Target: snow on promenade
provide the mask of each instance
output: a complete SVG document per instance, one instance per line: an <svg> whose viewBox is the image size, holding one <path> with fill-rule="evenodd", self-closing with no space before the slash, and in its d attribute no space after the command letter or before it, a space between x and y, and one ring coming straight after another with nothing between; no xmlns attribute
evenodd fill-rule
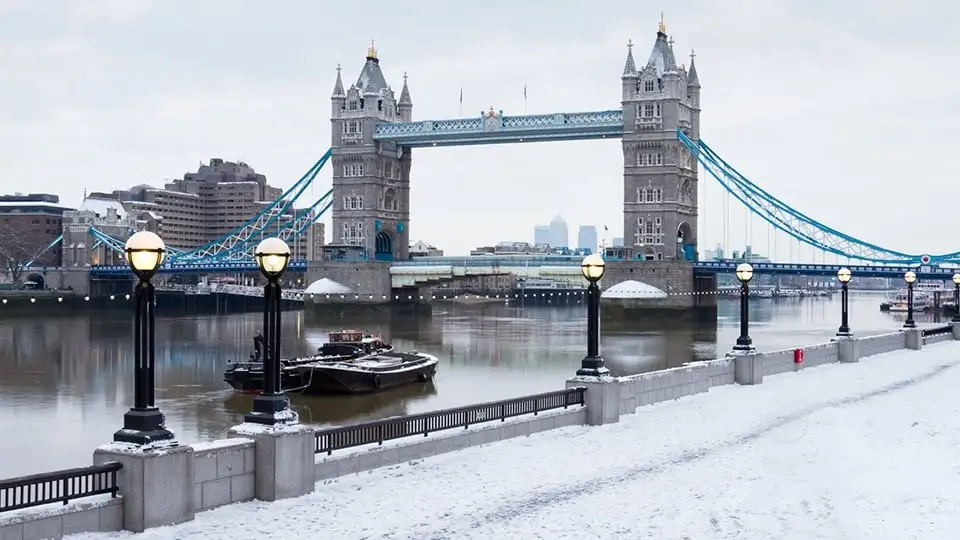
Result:
<svg viewBox="0 0 960 540"><path fill-rule="evenodd" d="M947 341L919 352L905 351L866 358L856 365L832 365L766 378L761 386L723 386L702 394L643 408L612 426L565 428L320 483L315 494L275 503L252 502L201 513L194 522L146 531L137 540L270 538L332 540L375 539L518 539L800 539L954 539L960 528L960 344ZM70 540L134 538L126 532L77 535Z"/></svg>

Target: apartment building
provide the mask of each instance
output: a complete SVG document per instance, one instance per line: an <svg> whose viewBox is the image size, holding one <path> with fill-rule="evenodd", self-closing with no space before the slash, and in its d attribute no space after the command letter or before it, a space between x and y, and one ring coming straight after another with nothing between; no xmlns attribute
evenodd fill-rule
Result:
<svg viewBox="0 0 960 540"><path fill-rule="evenodd" d="M282 196L281 189L268 185L266 178L244 162L230 162L214 157L206 164L201 163L197 171L184 174L183 178L166 181L163 189L141 184L126 190L115 191L111 195L122 201L128 212L140 215L152 215L158 222L158 231L170 247L183 250L191 250L221 238L239 228ZM297 239L289 238L295 258L309 258L316 250L316 246L324 244L325 227L318 223L309 228ZM295 219L294 212L292 208L276 221L277 230L281 230Z"/></svg>

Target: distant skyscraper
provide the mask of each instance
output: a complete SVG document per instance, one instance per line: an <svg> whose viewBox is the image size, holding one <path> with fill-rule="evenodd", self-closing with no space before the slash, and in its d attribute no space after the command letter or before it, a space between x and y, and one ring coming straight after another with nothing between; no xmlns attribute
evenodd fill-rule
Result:
<svg viewBox="0 0 960 540"><path fill-rule="evenodd" d="M615 247L623 247L624 243L624 241L623 237L614 237L612 243L613 241L612 246Z"/></svg>
<svg viewBox="0 0 960 540"><path fill-rule="evenodd" d="M549 226L545 225L539 225L534 227L534 244L551 244L551 230Z"/></svg>
<svg viewBox="0 0 960 540"><path fill-rule="evenodd" d="M550 233L550 243L552 247L561 248L565 248L569 247L569 232L567 223L561 216L557 215L550 223L549 227Z"/></svg>
<svg viewBox="0 0 960 540"><path fill-rule="evenodd" d="M598 250L598 235L596 226L590 225L580 225L578 232L578 249L590 249L592 253L596 253Z"/></svg>

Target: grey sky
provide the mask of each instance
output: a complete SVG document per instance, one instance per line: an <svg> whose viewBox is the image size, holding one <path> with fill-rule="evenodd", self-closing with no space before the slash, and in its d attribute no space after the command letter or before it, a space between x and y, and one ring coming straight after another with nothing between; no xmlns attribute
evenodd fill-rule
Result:
<svg viewBox="0 0 960 540"><path fill-rule="evenodd" d="M634 39L638 62L645 59L654 40L661 4L607 0L591 4L566 0L491 1L454 4L442 1L332 3L309 0L0 0L0 148L4 149L0 191L51 190L76 205L85 189L108 190L182 175L210 157L246 160L274 184L288 187L329 147L329 98L340 62L346 83L355 80L371 37L376 40L384 72L397 92L407 70L416 120L457 117L461 86L464 92L463 115L472 116L492 105L510 115L524 112L523 85L528 87L528 113L617 109L627 38ZM941 1L694 1L662 3L679 60L695 47L702 90L702 138L742 173L793 206L846 233L903 251L936 253L960 249L956 208L960 195L951 158L960 111L954 72L960 38L955 30L960 7ZM414 154L411 235L456 253L501 240L532 240L532 227L560 213L569 221L573 240L577 224L610 225L610 237L621 235L622 159L618 140L416 150ZM701 249L723 240L723 195L714 180L701 177ZM729 239L734 248L752 239L756 251L767 252L768 226L753 218L751 238L744 210L731 200ZM778 259L789 259L788 240L780 234L775 245ZM317 196L329 188L329 168L318 177Z"/></svg>

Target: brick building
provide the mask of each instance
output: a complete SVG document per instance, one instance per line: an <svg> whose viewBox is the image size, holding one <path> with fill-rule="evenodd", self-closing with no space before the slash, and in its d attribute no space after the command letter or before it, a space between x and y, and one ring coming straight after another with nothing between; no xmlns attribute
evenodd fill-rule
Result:
<svg viewBox="0 0 960 540"><path fill-rule="evenodd" d="M61 205L57 195L40 193L34 194L17 194L0 195L0 266L5 274L9 274L11 265L22 265L33 260L33 266L60 266L62 257L59 245L43 251L61 235L63 213L71 209Z"/></svg>

